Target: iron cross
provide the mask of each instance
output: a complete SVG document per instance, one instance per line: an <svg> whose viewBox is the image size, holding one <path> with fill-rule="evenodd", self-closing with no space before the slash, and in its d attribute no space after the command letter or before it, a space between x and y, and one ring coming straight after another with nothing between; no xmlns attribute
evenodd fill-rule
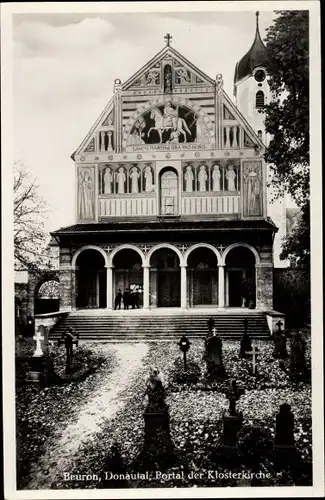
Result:
<svg viewBox="0 0 325 500"><path fill-rule="evenodd" d="M169 46L170 46L170 44L172 40L172 36L168 33L167 33L164 38L166 41L166 45Z"/></svg>
<svg viewBox="0 0 325 500"><path fill-rule="evenodd" d="M258 349L257 349L255 345L253 345L252 348L252 350L246 353L252 356L252 371L255 376L256 373L256 365L257 357L260 353Z"/></svg>

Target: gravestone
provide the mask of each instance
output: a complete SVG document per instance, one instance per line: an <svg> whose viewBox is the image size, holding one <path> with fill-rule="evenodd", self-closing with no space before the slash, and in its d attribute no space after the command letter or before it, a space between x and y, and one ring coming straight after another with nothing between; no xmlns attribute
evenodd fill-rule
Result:
<svg viewBox="0 0 325 500"><path fill-rule="evenodd" d="M237 439L237 435L240 430L242 426L243 417L241 413L237 411L236 406L237 402L244 393L244 389L238 388L236 380L232 380L230 386L226 391L225 394L229 402L228 414L223 417L223 446L231 448L236 448Z"/></svg>
<svg viewBox="0 0 325 500"><path fill-rule="evenodd" d="M276 417L275 446L276 467L281 470L291 468L294 461L298 461L298 454L295 446L294 435L294 416L291 410L291 406L286 403L280 406L280 410Z"/></svg>
<svg viewBox="0 0 325 500"><path fill-rule="evenodd" d="M104 460L103 469L106 472L110 475L112 474L112 478L106 479L105 475L102 475L97 487L101 489L112 489L129 488L130 486L128 481L122 478L128 471L123 459L120 449L119 445L115 442L111 447L109 452Z"/></svg>
<svg viewBox="0 0 325 500"><path fill-rule="evenodd" d="M248 321L246 318L243 323L244 323L244 333L241 339L239 357L243 358L247 357L247 351L251 351L252 347L251 338L248 333L247 328L248 330Z"/></svg>
<svg viewBox="0 0 325 500"><path fill-rule="evenodd" d="M292 379L296 380L300 380L304 378L306 374L306 358L305 360L306 343L299 332L297 334L293 336L291 340L290 353L290 375Z"/></svg>
<svg viewBox="0 0 325 500"><path fill-rule="evenodd" d="M39 383L42 385L46 385L50 382L55 378L53 363L52 359L48 356L44 355L48 353L48 328L41 324L37 329L37 331L33 338L36 342L36 347L35 351L33 355L30 359L30 370L27 376L26 381L28 382Z"/></svg>
<svg viewBox="0 0 325 500"><path fill-rule="evenodd" d="M260 352L258 348L254 345L253 344L251 351L248 351L245 353L252 356L252 374L255 375L256 375L257 362L257 358L260 354Z"/></svg>
<svg viewBox="0 0 325 500"><path fill-rule="evenodd" d="M67 331L62 334L61 339L58 340L58 346L64 344L66 351L66 367L65 372L67 375L71 373L73 358L73 344L75 344L77 348L78 344L78 340L79 338L78 333L77 335L71 327Z"/></svg>
<svg viewBox="0 0 325 500"><path fill-rule="evenodd" d="M286 345L286 337L285 332L281 330L282 324L283 324L280 320L277 324L277 329L274 333L273 336L274 346L273 357L277 359L286 359L288 355Z"/></svg>
<svg viewBox="0 0 325 500"><path fill-rule="evenodd" d="M275 447L287 447L291 448L294 447L294 417L289 404L285 403L280 406L280 410L276 417L276 422Z"/></svg>
<svg viewBox="0 0 325 500"><path fill-rule="evenodd" d="M225 369L223 364L222 353L222 341L220 337L214 328L212 332L212 336L209 336L206 340L206 348L205 359L207 368L208 376L213 379L225 376Z"/></svg>
<svg viewBox="0 0 325 500"><path fill-rule="evenodd" d="M215 326L215 321L211 316L207 322L208 327L208 331L211 336L212 334L212 332Z"/></svg>
<svg viewBox="0 0 325 500"><path fill-rule="evenodd" d="M174 452L174 445L171 439L170 432L170 420L168 407L165 401L165 389L158 370L154 369L150 374L147 380L146 392L145 393L148 399L147 407L143 415L145 424L144 435L144 444L139 459L143 463L148 467L167 466L172 463Z"/></svg>

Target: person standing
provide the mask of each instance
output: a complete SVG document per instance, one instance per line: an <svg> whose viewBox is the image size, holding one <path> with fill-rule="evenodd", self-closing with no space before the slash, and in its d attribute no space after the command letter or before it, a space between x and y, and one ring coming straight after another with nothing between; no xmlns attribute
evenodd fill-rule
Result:
<svg viewBox="0 0 325 500"><path fill-rule="evenodd" d="M134 303L135 307L139 309L140 307L139 303L140 295L138 287L135 289L134 296Z"/></svg>
<svg viewBox="0 0 325 500"><path fill-rule="evenodd" d="M123 295L123 299L124 309L128 309L129 308L130 296L128 288L126 288Z"/></svg>
<svg viewBox="0 0 325 500"><path fill-rule="evenodd" d="M117 309L121 309L121 305L122 295L121 289L119 289L117 294L115 298L115 304L114 308L115 310Z"/></svg>

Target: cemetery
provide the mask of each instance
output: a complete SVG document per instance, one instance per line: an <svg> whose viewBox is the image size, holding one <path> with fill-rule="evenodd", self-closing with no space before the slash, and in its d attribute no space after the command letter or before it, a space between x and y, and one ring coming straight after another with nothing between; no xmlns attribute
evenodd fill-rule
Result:
<svg viewBox="0 0 325 500"><path fill-rule="evenodd" d="M240 340L221 339L214 327L208 330L206 336L199 339L184 336L174 342L151 342L135 345L78 341L76 332L67 332L67 336L47 345L39 337L47 337L44 331L36 333L33 341L26 337L17 351L17 427L18 449L25 453L18 457L17 481L20 488L136 488L157 487L310 485L312 472L310 357L310 332L306 330L283 332L279 323L277 332L267 340L257 340L249 337L249 326ZM64 480L66 471L70 473L89 478L81 483L76 479ZM35 370L46 371L50 374L35 381ZM43 358L42 363L33 361L37 357Z"/></svg>

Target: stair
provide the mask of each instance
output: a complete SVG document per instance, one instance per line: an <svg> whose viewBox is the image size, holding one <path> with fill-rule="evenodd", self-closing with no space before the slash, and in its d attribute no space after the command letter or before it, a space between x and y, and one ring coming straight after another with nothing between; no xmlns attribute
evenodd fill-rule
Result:
<svg viewBox="0 0 325 500"><path fill-rule="evenodd" d="M132 315L132 311L125 312L121 311L118 315L100 315L71 313L55 325L50 332L50 339L55 340L69 327L73 327L79 335L81 340L102 340L106 342L131 341L135 342L178 339L183 335L193 338L202 338L208 333L207 322L212 313L200 314L186 314L158 315L140 314ZM221 338L234 339L239 339L244 331L244 319L248 319L248 332L253 338L262 339L270 338L270 334L266 319L265 313L260 312L245 314L222 314L212 315L215 321L215 326Z"/></svg>

